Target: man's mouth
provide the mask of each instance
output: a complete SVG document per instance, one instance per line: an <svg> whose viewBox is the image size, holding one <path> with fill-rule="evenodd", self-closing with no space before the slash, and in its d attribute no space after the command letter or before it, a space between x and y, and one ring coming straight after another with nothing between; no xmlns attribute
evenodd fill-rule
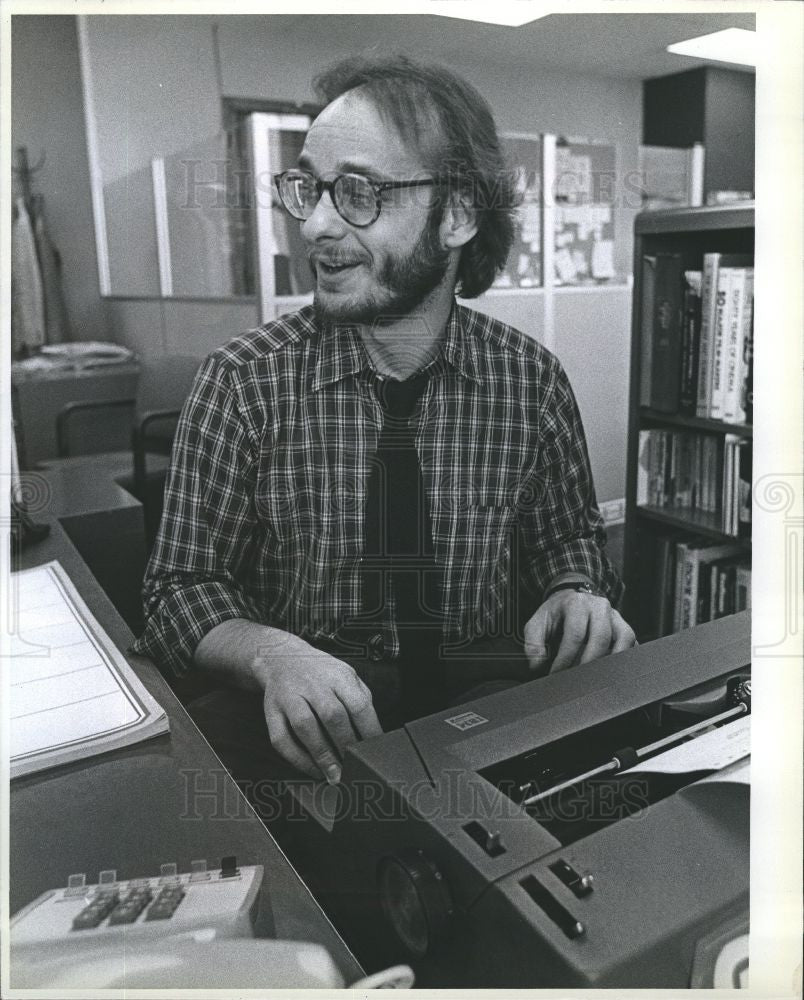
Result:
<svg viewBox="0 0 804 1000"><path fill-rule="evenodd" d="M322 273L328 276L333 276L344 273L358 266L363 262L357 258L316 257L315 263Z"/></svg>

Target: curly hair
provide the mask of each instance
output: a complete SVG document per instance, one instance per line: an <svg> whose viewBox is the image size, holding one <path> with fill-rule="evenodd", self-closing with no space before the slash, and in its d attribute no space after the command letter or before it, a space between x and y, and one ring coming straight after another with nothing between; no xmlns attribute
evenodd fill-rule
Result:
<svg viewBox="0 0 804 1000"><path fill-rule="evenodd" d="M448 188L470 198L477 214L478 232L462 249L458 270L457 292L464 298L476 298L490 287L498 271L504 267L514 238L513 218L516 201L513 175L506 168L491 109L485 99L466 81L443 67L421 63L401 54L357 56L338 61L315 78L314 85L317 96L327 104L356 87L369 98L382 116L394 126L402 138L418 148L427 166L447 183Z"/></svg>

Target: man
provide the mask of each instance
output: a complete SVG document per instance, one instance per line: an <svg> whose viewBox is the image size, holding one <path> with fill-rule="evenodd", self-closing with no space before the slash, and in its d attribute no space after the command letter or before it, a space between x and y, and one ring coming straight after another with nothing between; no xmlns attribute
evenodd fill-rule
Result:
<svg viewBox="0 0 804 1000"><path fill-rule="evenodd" d="M295 769L337 782L344 747L414 715L466 697L478 679L510 684L549 669L558 670L634 645L634 635L613 606L623 589L606 556L580 418L559 362L534 341L455 302L485 292L510 250L514 201L490 110L476 90L446 70L397 57L381 61L355 58L335 66L317 81L325 106L307 134L297 168L276 177L281 203L299 221L315 279L314 305L231 341L206 359L181 418L166 491L164 517L146 577L146 629L136 648L181 675L191 667L245 694L228 701L228 728L242 758L246 726Z"/></svg>

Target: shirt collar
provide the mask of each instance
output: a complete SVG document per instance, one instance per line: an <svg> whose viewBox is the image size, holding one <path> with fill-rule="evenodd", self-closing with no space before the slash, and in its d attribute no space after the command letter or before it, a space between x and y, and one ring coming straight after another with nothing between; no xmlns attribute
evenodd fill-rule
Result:
<svg viewBox="0 0 804 1000"><path fill-rule="evenodd" d="M326 327L322 334L315 367L312 387L314 391L339 381L348 376L371 368L370 361L358 333L357 327ZM453 302L440 354L433 364L437 365L442 359L469 380L482 384L483 380L480 369L478 343L479 331L471 329L464 312Z"/></svg>
<svg viewBox="0 0 804 1000"><path fill-rule="evenodd" d="M330 384L336 383L351 374L356 374L368 366L368 358L357 331L356 327L337 327L327 326L323 330L319 343L318 356L316 360L312 387L314 392Z"/></svg>

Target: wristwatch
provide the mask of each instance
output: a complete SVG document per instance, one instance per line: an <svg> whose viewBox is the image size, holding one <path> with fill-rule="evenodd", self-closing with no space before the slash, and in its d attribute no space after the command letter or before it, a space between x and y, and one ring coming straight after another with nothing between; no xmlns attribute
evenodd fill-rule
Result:
<svg viewBox="0 0 804 1000"><path fill-rule="evenodd" d="M572 590L578 593L582 593L594 596L600 596L597 590L593 587L591 583L584 581L566 581L549 588L545 595L545 600L553 595L553 594L563 590Z"/></svg>

